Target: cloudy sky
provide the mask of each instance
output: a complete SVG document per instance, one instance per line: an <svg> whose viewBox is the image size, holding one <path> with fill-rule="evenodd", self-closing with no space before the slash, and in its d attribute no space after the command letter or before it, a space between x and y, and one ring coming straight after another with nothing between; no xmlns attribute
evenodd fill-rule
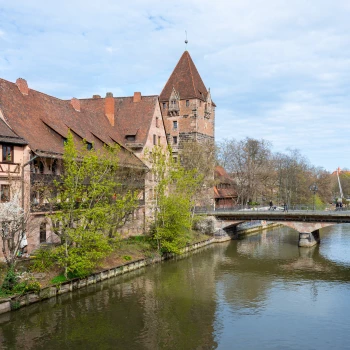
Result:
<svg viewBox="0 0 350 350"><path fill-rule="evenodd" d="M212 96L217 105L216 124L216 139L252 137L272 141L274 150L282 152L287 148L297 148L315 165L331 170L339 167L350 167L350 87L350 0L179 0L174 1L154 0L55 1L31 0L0 0L0 77L12 81L20 77L27 79L29 87L61 98L86 97L111 91L117 96L127 96L138 90L145 94L159 94L185 48L185 29L188 34L188 49L207 87L211 88Z"/></svg>

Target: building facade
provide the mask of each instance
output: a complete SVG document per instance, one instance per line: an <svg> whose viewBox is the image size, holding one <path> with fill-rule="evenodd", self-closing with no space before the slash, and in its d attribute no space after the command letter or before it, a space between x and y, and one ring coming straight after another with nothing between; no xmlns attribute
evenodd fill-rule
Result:
<svg viewBox="0 0 350 350"><path fill-rule="evenodd" d="M147 225L147 217L151 214L155 183L149 171L151 166L146 156L156 145L166 149L170 143L176 158L183 142L191 140L201 143L205 141L214 142L215 105L211 99L210 91L206 88L188 52L185 50L160 95L144 96L139 92L127 97L114 97L110 91L103 97L94 94L91 98L63 100L32 89L25 79L20 78L14 83L0 79L0 144L2 148L2 162L0 162L0 192L2 201L8 201L11 197L12 188L17 188L20 194L19 199L26 211L30 212L30 218L27 229L28 237L28 251L32 252L42 244L55 243L59 241L47 216L48 212L55 210L43 194L42 188L60 177L63 171L62 160L65 141L70 130L76 143L85 140L87 147L101 148L105 145L116 144L120 146L119 158L120 166L125 169L133 169L142 180L140 185L139 206L134 216L121 231L125 236L143 233Z"/></svg>

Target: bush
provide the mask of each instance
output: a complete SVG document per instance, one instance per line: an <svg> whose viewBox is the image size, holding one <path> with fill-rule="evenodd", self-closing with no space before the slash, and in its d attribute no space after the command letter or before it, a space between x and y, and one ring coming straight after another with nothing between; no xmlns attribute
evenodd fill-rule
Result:
<svg viewBox="0 0 350 350"><path fill-rule="evenodd" d="M54 265L55 261L54 253L52 249L46 249L40 248L35 254L35 258L33 263L31 267L32 270L40 272L44 272L47 271Z"/></svg>
<svg viewBox="0 0 350 350"><path fill-rule="evenodd" d="M128 255L124 255L123 258L124 260L128 261L132 260L132 257Z"/></svg>
<svg viewBox="0 0 350 350"><path fill-rule="evenodd" d="M14 287L18 282L19 279L17 274L14 269L14 267L10 267L10 269L8 270L1 287L2 292L6 294L7 293L12 291Z"/></svg>
<svg viewBox="0 0 350 350"><path fill-rule="evenodd" d="M24 281L19 283L14 286L13 291L14 293L18 293L23 294L29 292L33 292L37 293L40 291L41 287L40 283L36 281L32 280L30 281Z"/></svg>

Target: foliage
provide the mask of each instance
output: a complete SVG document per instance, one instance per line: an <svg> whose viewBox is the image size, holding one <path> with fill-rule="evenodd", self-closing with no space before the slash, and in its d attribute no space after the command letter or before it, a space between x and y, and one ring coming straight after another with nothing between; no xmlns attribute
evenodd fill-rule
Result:
<svg viewBox="0 0 350 350"><path fill-rule="evenodd" d="M132 257L128 255L124 255L123 258L124 260L128 261L132 260Z"/></svg>
<svg viewBox="0 0 350 350"><path fill-rule="evenodd" d="M79 277L88 274L98 263L104 257L111 251L110 240L115 240L118 236L117 230L120 224L120 217L126 217L136 206L136 191L130 191L124 188L118 180L119 169L118 162L118 154L119 148L115 146L107 146L102 149L87 149L85 144L74 145L73 134L69 133L64 149L63 161L64 171L60 182L56 181L55 185L57 190L57 200L62 210L51 215L55 233L61 238L61 245L55 249L54 253L58 265L64 268L66 278L70 272Z"/></svg>
<svg viewBox="0 0 350 350"><path fill-rule="evenodd" d="M329 202L332 196L332 190L331 177L329 173L323 169L310 165L307 159L297 150L289 149L284 153L273 153L271 143L265 140L247 139L239 141L233 140L225 140L218 144L217 160L219 164L225 168L231 175L235 179L240 203L245 204L252 201L268 204L271 200L278 205L285 202L291 205L306 204L312 202L312 198L313 194L310 190L310 186L315 183L318 187L318 194L322 202Z"/></svg>
<svg viewBox="0 0 350 350"><path fill-rule="evenodd" d="M63 274L59 274L61 275L56 276L52 279L51 279L50 283L55 284L59 284L63 283L67 281L67 279Z"/></svg>
<svg viewBox="0 0 350 350"><path fill-rule="evenodd" d="M13 291L16 294L23 294L29 292L33 292L37 293L40 291L41 287L40 283L34 280L29 280L31 281L24 281L19 283L14 286Z"/></svg>
<svg viewBox="0 0 350 350"><path fill-rule="evenodd" d="M36 250L34 260L31 266L31 270L40 272L44 272L47 271L54 265L55 261L55 257L54 253L52 249L43 248Z"/></svg>
<svg viewBox="0 0 350 350"><path fill-rule="evenodd" d="M18 279L18 274L16 273L13 264L7 271L6 275L2 284L1 289L4 293L9 293L13 290L14 286L18 283L19 277Z"/></svg>
<svg viewBox="0 0 350 350"><path fill-rule="evenodd" d="M215 147L213 141L209 140L200 142L194 141L190 141L182 142L181 157L181 166L187 171L191 171L198 179L200 183L194 196L194 200L196 201L196 205L203 206L212 206L213 197L212 193L212 189L215 183L214 179L215 157Z"/></svg>
<svg viewBox="0 0 350 350"><path fill-rule="evenodd" d="M173 160L169 153L165 152L159 147L154 147L150 156L150 160L152 164L152 171L156 180L154 204L154 219L151 231L152 237L157 243L158 250L161 252L168 252L179 253L181 248L185 246L189 239L189 233L191 229L193 221L192 210L195 204L195 195L201 185L202 177L198 173L196 169L187 170L178 163Z"/></svg>

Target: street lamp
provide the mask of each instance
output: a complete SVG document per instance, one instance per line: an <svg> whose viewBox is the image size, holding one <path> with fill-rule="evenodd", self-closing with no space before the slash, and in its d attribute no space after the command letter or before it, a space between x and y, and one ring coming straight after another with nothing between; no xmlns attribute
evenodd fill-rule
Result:
<svg viewBox="0 0 350 350"><path fill-rule="evenodd" d="M315 197L316 193L318 190L318 188L316 184L315 183L309 187L310 191L314 192L313 193L313 211L315 211Z"/></svg>

